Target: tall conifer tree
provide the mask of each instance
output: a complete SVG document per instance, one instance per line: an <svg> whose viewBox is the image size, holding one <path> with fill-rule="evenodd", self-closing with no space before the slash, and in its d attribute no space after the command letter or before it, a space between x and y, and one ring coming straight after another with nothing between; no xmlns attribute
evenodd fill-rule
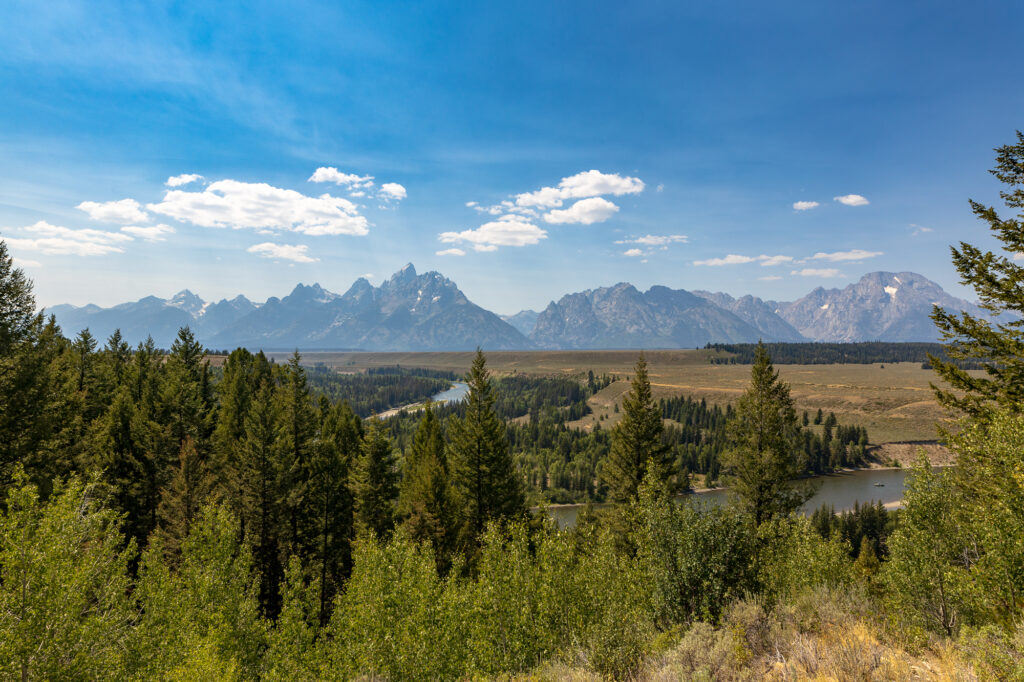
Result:
<svg viewBox="0 0 1024 682"><path fill-rule="evenodd" d="M394 506L398 491L398 475L395 468L394 445L385 433L380 420L372 419L362 443L360 453L354 464L351 476L351 483L354 500L356 529L362 533L370 532L382 539L389 536L394 525Z"/></svg>
<svg viewBox="0 0 1024 682"><path fill-rule="evenodd" d="M662 440L663 426L661 413L652 396L645 357L641 354L637 362L630 392L623 399L622 417L612 430L612 446L602 469L602 477L608 486L611 499L620 502L627 502L637 499L640 486L649 471L661 484L668 485L672 474L672 465L669 448Z"/></svg>
<svg viewBox="0 0 1024 682"><path fill-rule="evenodd" d="M418 541L431 543L442 566L451 549L454 527L453 510L444 441L440 422L432 406L428 402L416 431L406 459L399 501L399 513L404 519L403 524L412 538Z"/></svg>
<svg viewBox="0 0 1024 682"><path fill-rule="evenodd" d="M466 377L469 389L465 402L464 418L452 418L449 429L450 441L448 452L454 491L462 510L463 525L462 538L465 543L474 544L483 531L488 521L514 518L525 513L525 504L521 481L510 453L504 425L494 410L494 397L484 354L478 349L470 370Z"/></svg>
<svg viewBox="0 0 1024 682"><path fill-rule="evenodd" d="M982 360L986 376L975 376L949 362L931 356L931 363L940 377L955 390L933 387L940 403L981 418L996 406L1019 412L1024 404L1024 266L1014 262L1018 254L1024 253L1024 133L1017 131L1017 143L996 148L996 167L989 172L1009 188L999 193L1006 206L1017 211L1016 217L1001 218L995 208L970 200L972 210L1002 244L1004 254L985 251L965 242L951 248L953 263L960 275L962 283L974 287L983 308L996 314L1011 314L991 322L963 312L958 313L935 306L931 316L948 344L947 349L950 358Z"/></svg>
<svg viewBox="0 0 1024 682"><path fill-rule="evenodd" d="M759 343L755 352L750 388L738 399L734 417L728 423L729 449L722 455L722 462L730 492L738 502L759 524L778 514L787 514L794 511L812 495L808 487L789 484L791 480L800 475L804 468L799 442L799 425L788 384L780 379L763 344Z"/></svg>

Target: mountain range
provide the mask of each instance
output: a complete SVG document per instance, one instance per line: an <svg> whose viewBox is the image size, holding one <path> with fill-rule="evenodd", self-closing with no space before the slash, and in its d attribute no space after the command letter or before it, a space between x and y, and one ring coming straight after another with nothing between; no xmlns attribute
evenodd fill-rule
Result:
<svg viewBox="0 0 1024 682"><path fill-rule="evenodd" d="M628 282L565 295L539 312L527 310L503 318L471 302L456 284L436 271L419 274L410 263L376 288L365 278L357 279L343 295L331 292L318 285L297 285L289 295L257 304L242 296L209 303L186 289L168 300L152 296L111 307L59 305L49 309L66 334L73 335L86 327L101 341L118 328L129 343L136 343L151 335L158 346L169 347L179 328L188 325L208 347L327 350L410 351L556 349L694 348L710 342L733 343L764 341L935 341L938 337L929 317L933 304L985 317L978 305L949 295L937 284L914 272L872 272L843 289L817 288L794 302L767 301L748 295L737 298L719 292L675 290L659 285L642 292Z"/></svg>

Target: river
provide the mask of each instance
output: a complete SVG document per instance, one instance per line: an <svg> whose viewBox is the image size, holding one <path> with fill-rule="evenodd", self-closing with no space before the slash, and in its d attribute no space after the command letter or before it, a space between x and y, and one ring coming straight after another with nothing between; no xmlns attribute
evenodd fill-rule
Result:
<svg viewBox="0 0 1024 682"><path fill-rule="evenodd" d="M456 402L465 398L469 391L469 385L463 382L454 382L450 388L436 394L430 398L431 401L442 404L450 402ZM378 414L377 418L383 419L392 417L403 411L415 412L423 409L423 403L416 403L387 410Z"/></svg>
<svg viewBox="0 0 1024 682"><path fill-rule="evenodd" d="M880 501L890 509L898 507L902 500L905 480L911 469L869 469L844 472L809 479L818 487L816 493L800 510L807 515L824 505L830 505L838 512L852 509L856 503L872 503ZM727 500L727 490L718 489L691 494L683 495L678 499L706 505L722 505ZM575 523L576 517L583 505L564 505L549 508L549 512L561 528L572 527Z"/></svg>

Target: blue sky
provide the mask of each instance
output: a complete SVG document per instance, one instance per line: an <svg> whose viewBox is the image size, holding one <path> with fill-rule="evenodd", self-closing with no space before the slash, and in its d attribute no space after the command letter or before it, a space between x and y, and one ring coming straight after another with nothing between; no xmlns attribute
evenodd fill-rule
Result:
<svg viewBox="0 0 1024 682"><path fill-rule="evenodd" d="M992 151L1024 126L1024 62L1016 53L1024 7L1021 2L533 3L112 3L7 1L0 25L0 234L35 283L38 303L110 304L189 288L209 300L243 293L256 300L287 293L299 281L343 292L361 274L378 283L407 262L448 275L476 302L500 313L540 307L565 293L624 281L792 300L817 286L841 287L872 270L915 270L962 296L947 248L960 239L992 245L966 200L998 201Z"/></svg>

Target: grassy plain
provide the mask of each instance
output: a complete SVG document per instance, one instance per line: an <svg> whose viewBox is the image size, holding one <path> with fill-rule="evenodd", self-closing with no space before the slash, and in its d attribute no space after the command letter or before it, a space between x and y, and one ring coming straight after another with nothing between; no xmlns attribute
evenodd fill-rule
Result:
<svg viewBox="0 0 1024 682"><path fill-rule="evenodd" d="M776 365L783 379L789 382L798 410L834 412L841 423L866 426L873 444L936 440L938 423L950 416L935 403L929 383L937 380L934 373L915 362L883 365ZM629 388L627 380L639 354L635 351L518 351L487 353L488 367L497 375L516 373L579 376L592 369L597 375L612 374L621 378L590 399L594 412L575 424L589 429L600 420L607 427L619 418L615 408ZM687 395L722 404L734 401L747 387L751 367L744 365L713 365L708 361L716 352L705 350L646 351L652 388L656 397ZM421 367L466 372L472 360L473 352L431 353L400 353L310 352L303 355L304 364L324 363L341 371L358 371L369 367L392 366ZM287 354L274 354L280 362Z"/></svg>

